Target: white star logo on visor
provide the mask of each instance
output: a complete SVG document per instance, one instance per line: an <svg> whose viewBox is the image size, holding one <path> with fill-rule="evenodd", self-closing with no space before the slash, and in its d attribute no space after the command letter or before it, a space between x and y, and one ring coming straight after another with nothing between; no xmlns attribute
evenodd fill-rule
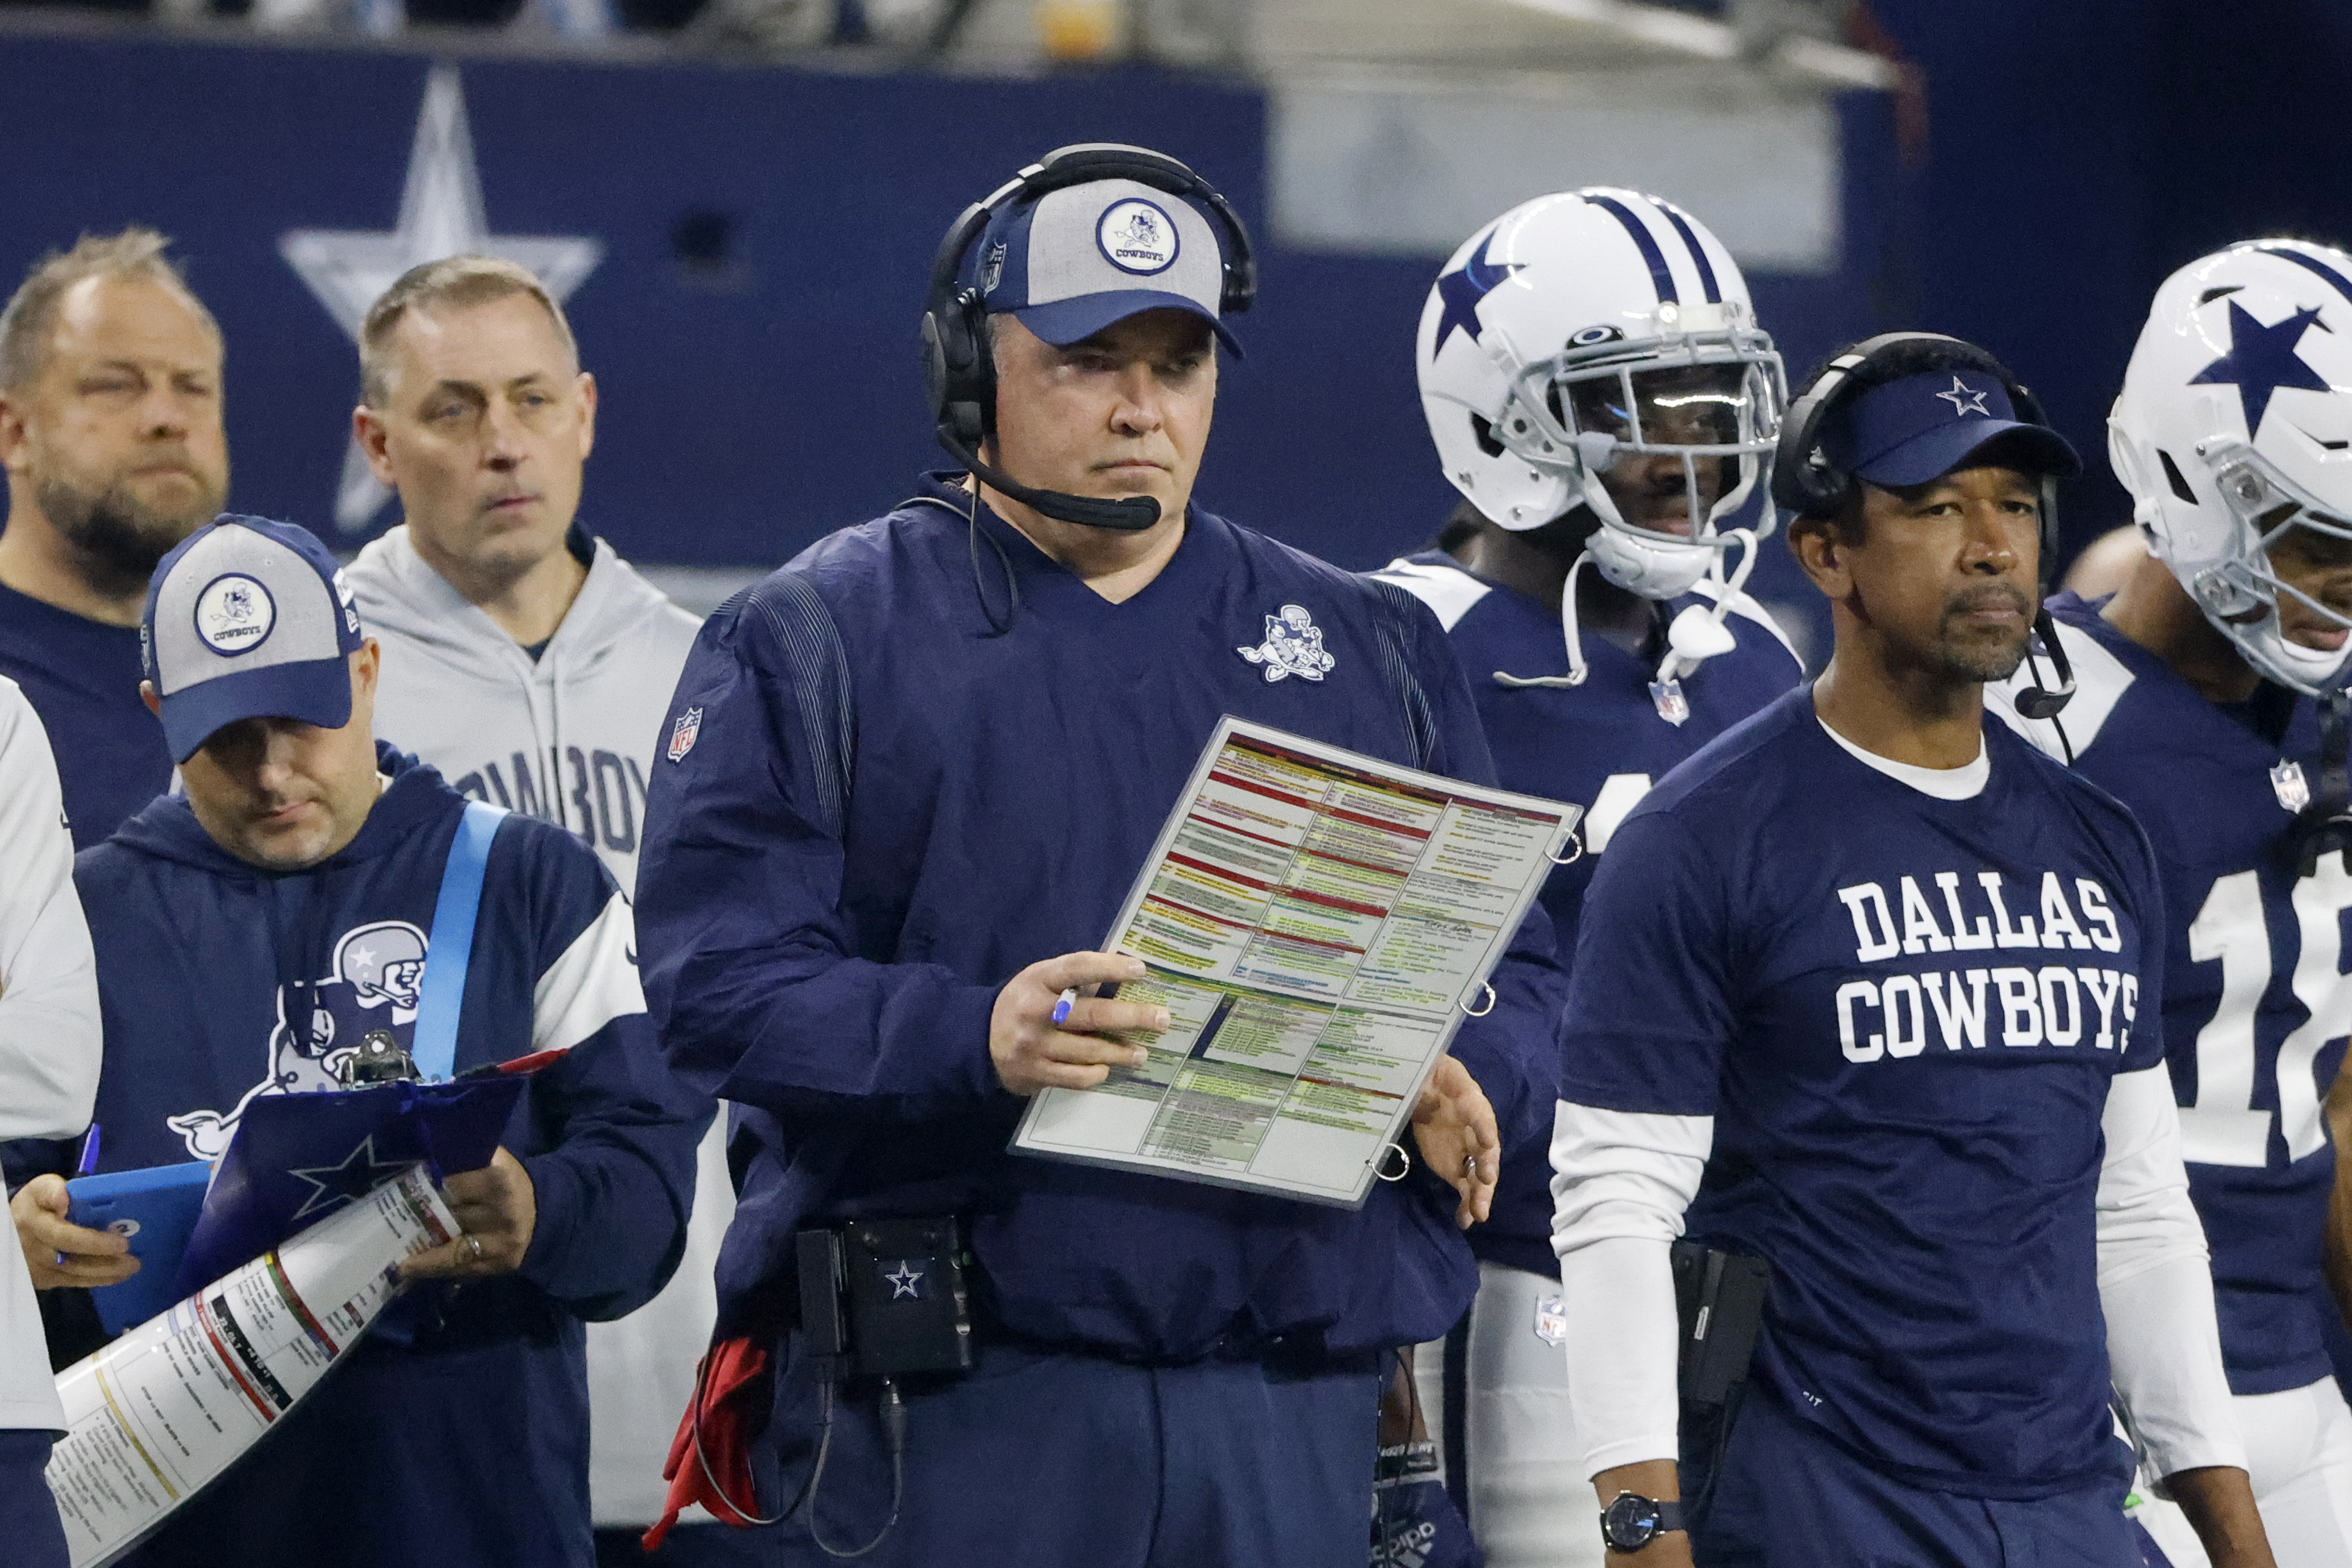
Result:
<svg viewBox="0 0 2352 1568"><path fill-rule="evenodd" d="M1971 413L1990 417L1985 400L1989 394L1983 391L1973 391L1955 374L1950 390L1933 395L1952 403L1958 418Z"/></svg>

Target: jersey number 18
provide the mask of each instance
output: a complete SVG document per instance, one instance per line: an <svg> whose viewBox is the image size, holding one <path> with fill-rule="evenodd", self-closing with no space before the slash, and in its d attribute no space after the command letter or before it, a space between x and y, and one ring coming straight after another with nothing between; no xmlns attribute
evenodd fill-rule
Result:
<svg viewBox="0 0 2352 1568"><path fill-rule="evenodd" d="M2219 877L2188 932L2192 960L2222 963L2222 991L2213 1016L2196 1037L2197 1101L2180 1111L2184 1159L2192 1163L2259 1168L2267 1164L2273 1112L2252 1109L2257 1062L2256 1012L2273 979L2273 952L2257 871L2250 869ZM2343 910L2352 906L2352 879L2333 855L2323 860L2317 874L2295 881L2291 900L2300 936L2291 987L2309 1016L2278 1046L2273 1068L2280 1124L2291 1162L2314 1154L2327 1142L2314 1065L2324 1045L2352 1028L2352 977L2341 973Z"/></svg>

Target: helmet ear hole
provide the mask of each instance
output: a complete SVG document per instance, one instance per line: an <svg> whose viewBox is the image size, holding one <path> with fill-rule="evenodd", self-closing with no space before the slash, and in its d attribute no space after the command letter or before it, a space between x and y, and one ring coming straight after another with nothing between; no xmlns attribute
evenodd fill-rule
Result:
<svg viewBox="0 0 2352 1568"><path fill-rule="evenodd" d="M1494 436L1492 424L1482 416L1473 414L1469 416L1475 439L1481 451L1490 458L1500 458L1505 455L1505 447Z"/></svg>
<svg viewBox="0 0 2352 1568"><path fill-rule="evenodd" d="M2186 504L2197 505L2197 498L2176 462L2168 451L2158 447L2157 454L2169 487L2175 496Z"/></svg>

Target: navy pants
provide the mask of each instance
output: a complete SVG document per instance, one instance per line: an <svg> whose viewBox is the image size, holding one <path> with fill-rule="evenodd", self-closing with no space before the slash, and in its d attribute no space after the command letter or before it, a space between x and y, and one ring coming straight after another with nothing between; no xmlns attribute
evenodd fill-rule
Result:
<svg viewBox="0 0 2352 1568"><path fill-rule="evenodd" d="M1983 1500L1918 1489L1879 1475L1789 1414L1771 1394L1757 1388L1748 1394L1731 1437L1708 1514L1692 1541L1699 1568L2142 1568L2122 1510L2129 1479L2129 1453L2118 1440L2116 1477L2076 1490L2033 1500Z"/></svg>
<svg viewBox="0 0 2352 1568"><path fill-rule="evenodd" d="M67 1540L44 1472L53 1447L51 1435L46 1431L14 1429L0 1432L0 1559L22 1568L68 1568L69 1559Z"/></svg>
<svg viewBox="0 0 2352 1568"><path fill-rule="evenodd" d="M1378 1382L1371 1356L1347 1369L1291 1377L1255 1363L1212 1362L1177 1368L1143 1367L994 1343L981 1347L971 1375L907 1397L903 1496L895 1525L858 1568L1364 1568L1375 1458ZM771 1563L834 1566L809 1536L812 1521L836 1552L864 1547L891 1515L892 1467L870 1396L837 1406L827 1461L814 1506L770 1529ZM776 1414L783 1462L762 1465L761 1502L772 1510L789 1502L808 1477L818 1436L818 1398L803 1358L796 1358L779 1386Z"/></svg>

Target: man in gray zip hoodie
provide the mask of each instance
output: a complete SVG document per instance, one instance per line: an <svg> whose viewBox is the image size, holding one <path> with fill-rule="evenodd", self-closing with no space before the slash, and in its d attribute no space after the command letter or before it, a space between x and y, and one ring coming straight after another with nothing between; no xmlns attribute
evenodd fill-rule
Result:
<svg viewBox="0 0 2352 1568"><path fill-rule="evenodd" d="M377 479L398 491L406 521L364 549L347 573L362 613L384 648L375 731L434 766L461 793L565 826L593 847L625 891L634 890L639 832L659 728L698 624L575 521L598 397L560 306L527 269L494 258L457 256L406 272L372 307L360 334L363 395L353 426ZM636 1314L589 1329L593 1509L599 1527L644 1527L661 1514L661 1468L716 1310L711 1268L733 1205L719 1118L702 1145L686 1258L663 1293Z"/></svg>

